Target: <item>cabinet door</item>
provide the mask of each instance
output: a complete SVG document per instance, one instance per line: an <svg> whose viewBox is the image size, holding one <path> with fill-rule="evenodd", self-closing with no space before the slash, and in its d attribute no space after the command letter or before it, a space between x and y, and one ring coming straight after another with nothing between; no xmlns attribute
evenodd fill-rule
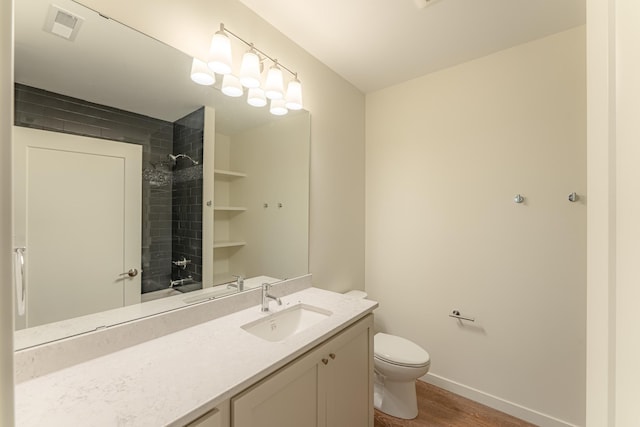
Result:
<svg viewBox="0 0 640 427"><path fill-rule="evenodd" d="M186 427L223 427L220 411L217 409L213 409L193 422L189 423Z"/></svg>
<svg viewBox="0 0 640 427"><path fill-rule="evenodd" d="M232 426L239 427L373 427L373 358L372 315L369 315L284 368L232 399Z"/></svg>
<svg viewBox="0 0 640 427"><path fill-rule="evenodd" d="M236 397L232 399L232 422L234 427L313 427L318 426L318 416L320 407L324 405L320 402L318 392L318 373L319 369L317 352L313 352L282 369Z"/></svg>
<svg viewBox="0 0 640 427"><path fill-rule="evenodd" d="M328 361L327 368L323 373L327 376L324 380L326 387L326 425L332 427L365 427L373 425L373 386L372 382L373 368L372 347L373 343L371 318L366 318L361 321L329 343Z"/></svg>

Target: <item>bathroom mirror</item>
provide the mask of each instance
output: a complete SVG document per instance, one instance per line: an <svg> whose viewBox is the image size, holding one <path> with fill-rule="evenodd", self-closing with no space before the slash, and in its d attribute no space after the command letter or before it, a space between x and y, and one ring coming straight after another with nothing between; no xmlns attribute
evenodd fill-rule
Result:
<svg viewBox="0 0 640 427"><path fill-rule="evenodd" d="M19 169L17 173L29 182L28 196L17 196L25 211L44 213L39 227L28 229L22 214L16 222L24 228L14 230L15 246L25 246L27 295L35 298L43 287L41 299L52 315L36 317L37 303L26 308L27 316L16 316L17 349L176 308L238 291L226 285L236 275L245 276L248 289L265 280L273 281L305 274L308 270L308 200L310 117L305 110L279 117L271 115L267 109L248 106L245 99L223 96L216 86L201 86L190 81L191 58L175 49L71 1L20 0L15 4L15 43L16 127L25 130L26 147L49 144L61 135L68 135L74 144L85 140L101 146L137 146L140 194L134 203L141 219L137 247L140 263L122 264L119 278L107 280L109 286L135 283L136 292L118 290L119 308L86 301L83 293L92 294L93 279L64 299L62 290L72 275L84 276L82 257L98 257L102 266L108 264L110 238L132 229L127 224L109 232L111 202L104 205L92 194L102 192L107 173L91 178L86 174L98 168L87 161L41 157L25 152L20 164L41 179L46 200L32 200L36 180ZM52 228L56 203L76 204L75 215L68 230ZM73 175L72 181L56 181L56 171L62 170ZM28 236L41 236L45 244L34 250ZM82 241L72 250L61 250L61 242ZM42 270L48 272L41 286L31 286ZM45 259L52 267L38 269L33 263ZM61 148L60 152L77 154L77 149ZM66 26L77 17L73 32ZM64 302L50 303L61 297Z"/></svg>

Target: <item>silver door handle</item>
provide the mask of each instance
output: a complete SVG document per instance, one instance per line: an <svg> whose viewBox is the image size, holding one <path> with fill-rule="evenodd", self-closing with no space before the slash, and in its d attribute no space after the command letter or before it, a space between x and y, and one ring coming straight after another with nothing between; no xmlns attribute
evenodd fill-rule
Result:
<svg viewBox="0 0 640 427"><path fill-rule="evenodd" d="M26 247L14 248L15 258L14 272L15 276L14 278L16 290L17 304L17 311L20 316L24 316L26 305L26 292L25 269L25 261L24 254Z"/></svg>
<svg viewBox="0 0 640 427"><path fill-rule="evenodd" d="M138 270L134 268L133 268L128 271L129 272L121 273L120 276L124 276L127 275L130 277L134 277L138 275Z"/></svg>

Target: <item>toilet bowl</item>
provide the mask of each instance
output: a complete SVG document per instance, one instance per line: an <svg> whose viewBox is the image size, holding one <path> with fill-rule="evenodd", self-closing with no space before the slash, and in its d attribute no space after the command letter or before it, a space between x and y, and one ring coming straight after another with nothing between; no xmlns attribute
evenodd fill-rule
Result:
<svg viewBox="0 0 640 427"><path fill-rule="evenodd" d="M418 414L415 381L428 372L430 365L430 356L425 350L408 339L384 333L376 333L374 337L374 368L376 379L374 386L374 407L382 412L395 417L405 419L414 419ZM354 298L366 298L367 294L362 291L350 291L345 294Z"/></svg>
<svg viewBox="0 0 640 427"><path fill-rule="evenodd" d="M430 357L428 353L416 344L402 337L381 333L377 333L374 337L374 368L376 375L376 398L373 405L379 410L394 417L405 419L414 419L418 414L417 399L415 381L428 372L430 365Z"/></svg>

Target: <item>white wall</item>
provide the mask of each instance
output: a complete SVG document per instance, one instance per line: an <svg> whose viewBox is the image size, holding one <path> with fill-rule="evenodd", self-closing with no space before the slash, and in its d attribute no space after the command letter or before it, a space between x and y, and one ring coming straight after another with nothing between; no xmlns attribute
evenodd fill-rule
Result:
<svg viewBox="0 0 640 427"><path fill-rule="evenodd" d="M638 55L638 46L640 46L640 5L636 0L616 1L616 119L616 222L616 348L616 424L620 426L640 426L640 412L638 408L638 398L640 394L640 370L637 365L640 360L640 340L638 334L640 330L639 308L640 296L640 273L639 267L640 244L640 199L638 193L640 178L639 166L640 158L640 61Z"/></svg>
<svg viewBox="0 0 640 427"><path fill-rule="evenodd" d="M286 116L272 123L250 129L232 136L232 169L247 172L247 177L236 181L236 189L243 198L239 205L248 207L247 211L233 217L234 227L242 231L242 237L248 244L241 248L233 258L233 263L244 269L243 273L248 277L263 275L284 279L306 274L308 255L308 234L309 151L309 116L304 114Z"/></svg>
<svg viewBox="0 0 640 427"><path fill-rule="evenodd" d="M632 0L587 0L589 76L588 85L589 107L588 151L589 155L589 218L588 275L587 426L597 427L605 425L626 427L640 425L640 415L637 405L640 392L640 352L638 306L640 299L638 256L640 252L640 203L637 196L640 177L638 166L640 159L640 124L637 117L640 107L640 60L637 54L637 47L640 43L640 31L637 24L640 19L640 4Z"/></svg>
<svg viewBox="0 0 640 427"><path fill-rule="evenodd" d="M586 138L585 27L580 27L366 95L366 289L372 298L379 301L378 328L410 338L428 350L432 358L430 380L543 425L585 424L586 246ZM460 324L447 316L453 308L476 319L475 323ZM575 191L581 196L579 202L569 203L566 195ZM517 192L525 196L525 204L515 204L512 199Z"/></svg>
<svg viewBox="0 0 640 427"><path fill-rule="evenodd" d="M613 3L606 0L587 0L587 72L588 109L587 113L588 189L589 198L587 232L588 238L587 267L587 366L586 425L590 427L615 426L615 280L615 118L615 47L610 43L614 35L609 32L615 30L611 19L613 12L610 7Z"/></svg>
<svg viewBox="0 0 640 427"><path fill-rule="evenodd" d="M296 70L303 84L305 108L311 112L310 245L310 270L314 276L314 285L341 292L350 288L364 289L364 95L358 90L310 55L240 3L232 0L143 0L134 2L123 0L82 0L85 4L192 55L202 56L207 52L211 37L222 21L231 30L277 58L284 64Z"/></svg>
<svg viewBox="0 0 640 427"><path fill-rule="evenodd" d="M13 426L13 377L13 303L14 299L11 269L11 177L11 132L13 121L13 38L13 1L1 1L0 6L0 179L0 252L0 282L3 288L3 296L0 301L0 426Z"/></svg>

